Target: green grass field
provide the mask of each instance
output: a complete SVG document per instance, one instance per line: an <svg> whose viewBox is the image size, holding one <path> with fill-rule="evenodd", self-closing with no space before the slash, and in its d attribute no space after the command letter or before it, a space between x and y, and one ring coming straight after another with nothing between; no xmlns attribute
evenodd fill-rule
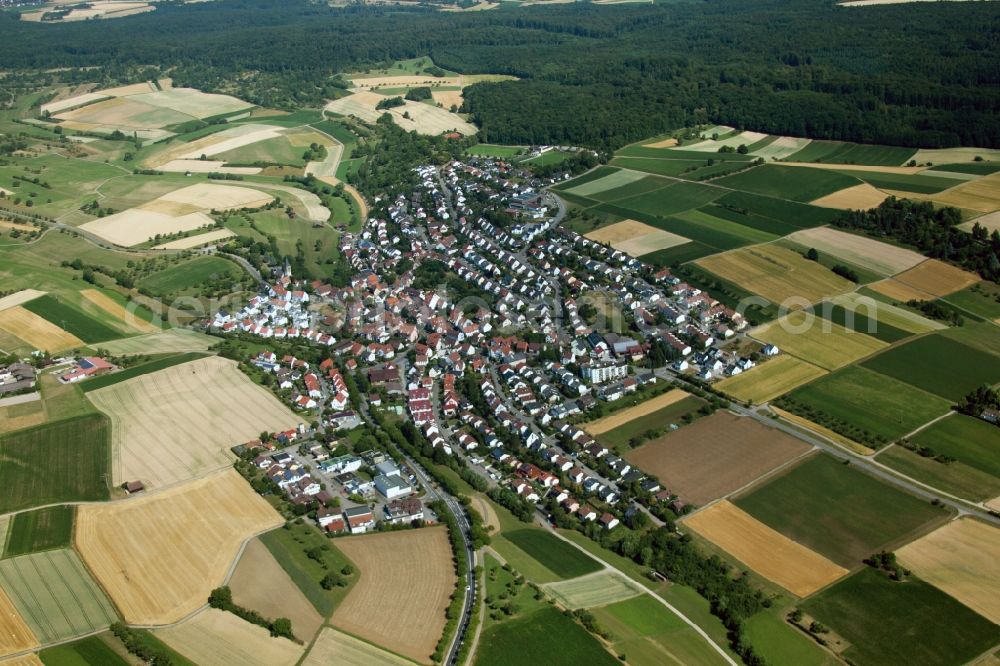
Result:
<svg viewBox="0 0 1000 666"><path fill-rule="evenodd" d="M261 535L260 539L296 585L324 618L328 618L347 594L358 577L355 575L347 579L350 583L345 587L335 587L330 590L324 590L320 583L328 571L339 571L345 566L352 563L345 555L335 548L335 544L325 537L315 525L307 524L299 525L291 524L288 529L280 528ZM330 549L324 552L322 564L308 557L304 552L310 548L331 545Z"/></svg>
<svg viewBox="0 0 1000 666"><path fill-rule="evenodd" d="M574 156L574 153L555 150L551 150L534 157L523 161L524 164L535 166L547 166L564 162Z"/></svg>
<svg viewBox="0 0 1000 666"><path fill-rule="evenodd" d="M890 349L864 362L864 367L897 379L952 401L957 401L979 386L1000 381L1000 358L940 335L929 335Z"/></svg>
<svg viewBox="0 0 1000 666"><path fill-rule="evenodd" d="M941 335L971 347L1000 356L1000 337L997 325L989 322L970 323L966 321L965 325L942 331Z"/></svg>
<svg viewBox="0 0 1000 666"><path fill-rule="evenodd" d="M911 148L849 143L845 142L814 140L802 149L788 157L786 161L797 162L815 162L885 166L901 166L915 154L916 150Z"/></svg>
<svg viewBox="0 0 1000 666"><path fill-rule="evenodd" d="M1000 284L984 281L952 294L942 299L947 303L968 311L987 319L997 321L1000 317Z"/></svg>
<svg viewBox="0 0 1000 666"><path fill-rule="evenodd" d="M1000 478L1000 458L997 454L1000 449L1000 428L981 420L956 413L931 425L913 437L913 441L921 445L931 448L936 452L945 454L963 462L984 472Z"/></svg>
<svg viewBox="0 0 1000 666"><path fill-rule="evenodd" d="M850 366L819 379L788 394L789 398L803 406L809 412L800 414L851 438L851 425L886 440L892 440L911 432L928 421L947 412L950 407L950 402L930 393L864 367ZM836 427L820 420L822 415L843 425Z"/></svg>
<svg viewBox="0 0 1000 666"><path fill-rule="evenodd" d="M947 516L944 510L890 487L826 454L818 454L807 459L790 470L735 500L736 505L776 530L824 555L844 567L851 568L873 553L919 531Z"/></svg>
<svg viewBox="0 0 1000 666"><path fill-rule="evenodd" d="M615 157L610 163L611 165L634 170L647 172L656 175L676 177L682 177L688 172L705 167L708 159L697 160L677 159L662 159L643 157ZM737 164L743 166L742 162Z"/></svg>
<svg viewBox="0 0 1000 666"><path fill-rule="evenodd" d="M477 144L468 148L466 151L469 155L478 156L502 158L510 158L521 154L525 152L526 148L522 146L510 146L491 144Z"/></svg>
<svg viewBox="0 0 1000 666"><path fill-rule="evenodd" d="M325 263L327 259L337 256L338 250L339 233L329 226L314 227L308 220L301 218L290 219L283 210L271 210L250 214L254 227L263 234L274 237L279 252L291 256L296 256L298 244L301 243L305 267L314 275L329 275L332 265ZM334 222L347 221L349 214L345 206L339 210L332 210ZM343 202L343 199L336 198L335 202Z"/></svg>
<svg viewBox="0 0 1000 666"><path fill-rule="evenodd" d="M933 457L925 457L899 446L894 446L878 454L877 460L903 474L947 493L976 502L988 500L1000 496L1000 479L959 461L944 463L936 461Z"/></svg>
<svg viewBox="0 0 1000 666"><path fill-rule="evenodd" d="M133 366L118 372L89 379L80 384L81 388L85 393L117 384L123 381L204 357L209 354L199 352L186 352L177 354L168 354L148 362Z"/></svg>
<svg viewBox="0 0 1000 666"><path fill-rule="evenodd" d="M545 663L553 666L613 666L619 663L614 657L602 648L600 643L582 627L554 607L545 607L534 612L488 628L482 634L476 655L475 666L536 666L540 655L544 655Z"/></svg>
<svg viewBox="0 0 1000 666"><path fill-rule="evenodd" d="M529 529L520 529L503 533L504 537L562 579L573 578L600 570L600 565L591 558L577 549L545 531Z"/></svg>
<svg viewBox="0 0 1000 666"><path fill-rule="evenodd" d="M44 666L129 666L130 662L126 660L113 650L101 636L90 636L73 642L45 649L38 654ZM118 640L111 637L109 640Z"/></svg>
<svg viewBox="0 0 1000 666"><path fill-rule="evenodd" d="M36 506L68 501L105 500L109 495L106 478L110 471L110 424L104 414L90 414L33 427L0 436L0 489L0 513L25 509Z"/></svg>
<svg viewBox="0 0 1000 666"><path fill-rule="evenodd" d="M932 586L912 576L904 583L893 582L884 575L868 567L840 582L804 603L803 609L852 643L843 655L859 666L910 666L921 664L959 665L970 661L1000 642L1000 628Z"/></svg>
<svg viewBox="0 0 1000 666"><path fill-rule="evenodd" d="M60 505L17 514L11 522L3 550L3 557L7 558L59 548L69 547L71 544L75 511L74 506Z"/></svg>
<svg viewBox="0 0 1000 666"><path fill-rule="evenodd" d="M143 278L138 281L138 286L147 290L155 295L179 294L193 292L207 283L221 277L231 277L238 278L242 275L242 271L237 264L219 257L202 256L175 265Z"/></svg>
<svg viewBox="0 0 1000 666"><path fill-rule="evenodd" d="M892 173L845 171L845 175L855 176L877 188L891 190L919 193L932 194L954 186L960 182L952 178L938 177L922 173L910 175Z"/></svg>
<svg viewBox="0 0 1000 666"><path fill-rule="evenodd" d="M725 190L707 185L683 182L678 182L672 185L637 196L615 201L616 205L625 209L656 216L665 216L702 206L721 197L725 194Z"/></svg>
<svg viewBox="0 0 1000 666"><path fill-rule="evenodd" d="M60 549L0 560L0 583L28 625L42 644L88 633L105 628L117 619L113 606L90 576L79 557L70 549Z"/></svg>
<svg viewBox="0 0 1000 666"><path fill-rule="evenodd" d="M768 164L714 181L718 184L734 189L773 197L801 202L807 202L860 183L857 178L828 170L781 166L773 164Z"/></svg>
<svg viewBox="0 0 1000 666"><path fill-rule="evenodd" d="M231 164L250 165L257 163L275 164L301 167L305 165L303 155L307 148L294 147L286 136L279 136L237 148L214 155L212 159L219 159Z"/></svg>
<svg viewBox="0 0 1000 666"><path fill-rule="evenodd" d="M358 138L345 123L330 119L310 124L315 129L332 137L345 146L345 153L350 154L349 148L358 142Z"/></svg>
<svg viewBox="0 0 1000 666"><path fill-rule="evenodd" d="M704 400L695 396L688 396L680 401L633 420L597 436L596 439L604 445L619 451L627 449L629 441L634 437L655 429L667 428L672 423L678 423L684 415L695 411L705 404Z"/></svg>
<svg viewBox="0 0 1000 666"><path fill-rule="evenodd" d="M856 332L863 333L889 343L897 342L914 335L910 332L893 326L880 320L876 317L869 318L861 311L848 311L843 305L835 305L825 301L819 312L823 318Z"/></svg>
<svg viewBox="0 0 1000 666"><path fill-rule="evenodd" d="M1000 164L993 162L985 162L981 163L966 163L935 165L927 170L931 172L939 171L977 175L988 175L1000 171Z"/></svg>
<svg viewBox="0 0 1000 666"><path fill-rule="evenodd" d="M826 652L813 640L786 622L775 608L757 613L743 624L744 635L754 647L755 651L770 664L793 664L797 666L834 666L839 663L833 656Z"/></svg>
<svg viewBox="0 0 1000 666"><path fill-rule="evenodd" d="M827 224L840 215L840 211L748 192L731 192L720 199L717 204L757 217L779 221L801 228L810 228Z"/></svg>
<svg viewBox="0 0 1000 666"><path fill-rule="evenodd" d="M38 315L79 338L89 344L115 339L123 337L121 332L111 327L58 299L49 293L24 304L24 308Z"/></svg>

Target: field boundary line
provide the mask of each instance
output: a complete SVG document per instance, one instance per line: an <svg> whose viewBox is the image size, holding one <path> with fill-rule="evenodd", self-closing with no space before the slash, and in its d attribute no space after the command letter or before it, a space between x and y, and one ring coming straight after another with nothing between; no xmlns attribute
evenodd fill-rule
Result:
<svg viewBox="0 0 1000 666"><path fill-rule="evenodd" d="M902 438L909 438L914 436L938 422L957 413L951 409L949 411L925 423L914 430L902 436Z"/></svg>
<svg viewBox="0 0 1000 666"><path fill-rule="evenodd" d="M711 648L719 654L725 662L731 666L740 666L725 651L722 647L715 643L705 631L680 611L655 592L644 586L640 585L644 593L651 596L672 612L707 642ZM581 546L560 534L552 528L548 528L548 531L599 563L603 564L606 569L610 569L627 578L628 576L609 563L593 555Z"/></svg>

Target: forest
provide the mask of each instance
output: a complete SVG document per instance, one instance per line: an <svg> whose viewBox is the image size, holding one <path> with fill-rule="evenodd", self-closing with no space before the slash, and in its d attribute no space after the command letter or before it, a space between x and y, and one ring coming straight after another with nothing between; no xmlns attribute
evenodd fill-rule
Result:
<svg viewBox="0 0 1000 666"><path fill-rule="evenodd" d="M597 6L589 3L503 8L487 12L448 13L425 7L355 6L332 8L302 0L224 0L208 3L159 2L155 12L115 20L43 25L19 21L15 12L0 12L0 31L4 36L0 69L15 71L43 68L100 66L106 76L121 76L149 66L171 74L177 84L236 93L258 104L287 108L314 105L342 93L334 74L429 54L438 66L459 72L512 74L521 80L477 85L467 89L465 107L481 130L481 139L489 142L570 144L609 149L670 129L700 123L721 123L770 133L907 146L940 147L957 145L1000 146L1000 92L997 87L1000 9L996 3L922 3L855 9L838 7L829 0L709 0L638 5Z"/></svg>

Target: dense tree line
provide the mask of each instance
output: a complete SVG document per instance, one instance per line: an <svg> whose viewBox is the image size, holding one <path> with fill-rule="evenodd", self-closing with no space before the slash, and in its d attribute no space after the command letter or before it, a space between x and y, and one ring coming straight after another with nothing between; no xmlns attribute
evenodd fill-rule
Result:
<svg viewBox="0 0 1000 666"><path fill-rule="evenodd" d="M0 13L0 32L5 36L0 68L17 71L33 68L99 66L90 76L107 77L152 65L169 70L178 84L239 93L257 103L291 108L344 94L335 73L429 54L437 65L457 71L511 74L522 79L496 85L478 84L467 91L465 107L482 128L484 140L614 147L670 128L702 122L720 122L744 128L801 136L904 145L1000 145L1000 108L996 72L1000 11L991 3L938 3L847 9L819 0L749 0L737 3L715 0L647 5L604 7L581 3L456 14L417 8L351 6L340 10L304 0L230 0L218 3L159 2L156 12L114 21L42 25L18 21L15 13Z"/></svg>

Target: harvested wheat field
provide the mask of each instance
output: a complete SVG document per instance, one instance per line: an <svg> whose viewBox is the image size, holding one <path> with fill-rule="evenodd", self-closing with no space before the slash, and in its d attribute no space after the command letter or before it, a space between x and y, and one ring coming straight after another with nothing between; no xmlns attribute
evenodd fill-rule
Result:
<svg viewBox="0 0 1000 666"><path fill-rule="evenodd" d="M322 631L303 662L303 666L328 666L332 664L339 666L412 666L412 662L347 634L338 631L330 627L326 627Z"/></svg>
<svg viewBox="0 0 1000 666"><path fill-rule="evenodd" d="M499 519L492 505L483 495L476 493L471 496L472 503L471 506L479 513L483 520L483 524L489 529L491 528L495 533L499 533L501 526Z"/></svg>
<svg viewBox="0 0 1000 666"><path fill-rule="evenodd" d="M258 124L246 124L222 131L176 148L167 155L173 154L176 159L196 160L205 155L209 157L266 140L280 137L282 128L274 125Z"/></svg>
<svg viewBox="0 0 1000 666"><path fill-rule="evenodd" d="M891 278L867 285L871 289L896 301L896 302L905 303L911 300L934 300L935 297L931 294L901 283Z"/></svg>
<svg viewBox="0 0 1000 666"><path fill-rule="evenodd" d="M152 247L153 249L172 250L180 250L193 248L208 244L213 244L220 240L226 239L237 235L228 229L221 229L176 240Z"/></svg>
<svg viewBox="0 0 1000 666"><path fill-rule="evenodd" d="M987 229L989 233L1000 230L1000 211L984 215L959 225L963 230L971 232L974 225L977 224Z"/></svg>
<svg viewBox="0 0 1000 666"><path fill-rule="evenodd" d="M812 422L804 418L783 410L772 405L769 409L784 420L794 424L806 430L811 431L849 450L862 455L869 456L874 454L875 450L854 441L829 429Z"/></svg>
<svg viewBox="0 0 1000 666"><path fill-rule="evenodd" d="M863 266L887 276L896 274L911 268L927 260L924 256L916 252L885 243L863 236L842 231L828 227L819 227L800 231L790 234L788 239L809 248L815 248L818 252L828 254L848 262Z"/></svg>
<svg viewBox="0 0 1000 666"><path fill-rule="evenodd" d="M301 658L305 648L290 640L279 637L271 637L267 629L250 623L231 613L213 608L208 608L177 626L156 630L155 635L176 651L198 664L210 664L214 666L292 666Z"/></svg>
<svg viewBox="0 0 1000 666"><path fill-rule="evenodd" d="M865 210L879 206L889 195L879 190L867 183L862 183L827 195L810 202L812 205L843 210Z"/></svg>
<svg viewBox="0 0 1000 666"><path fill-rule="evenodd" d="M737 491L767 473L807 453L812 448L799 440L747 417L739 417L729 412L718 412L711 416L703 418L629 452L624 456L630 463L659 478L664 485L687 502L703 505Z"/></svg>
<svg viewBox="0 0 1000 666"><path fill-rule="evenodd" d="M769 401L817 378L827 374L827 370L787 354L783 354L743 373L724 379L716 384L715 388L742 402L761 404Z"/></svg>
<svg viewBox="0 0 1000 666"><path fill-rule="evenodd" d="M160 328L134 315L119 303L102 292L94 289L85 289L80 292L83 297L130 328L141 333L152 333L160 331Z"/></svg>
<svg viewBox="0 0 1000 666"><path fill-rule="evenodd" d="M573 610L583 608L591 608L610 604L637 596L645 592L642 587L617 571L602 570L594 573L563 581L545 584L540 586L565 608Z"/></svg>
<svg viewBox="0 0 1000 666"><path fill-rule="evenodd" d="M1000 209L1000 171L977 179L968 181L934 194L920 194L902 193L898 195L931 201L935 203L985 213L989 213Z"/></svg>
<svg viewBox="0 0 1000 666"><path fill-rule="evenodd" d="M22 340L29 345L39 350L51 352L58 352L85 346L83 341L36 314L20 306L17 306L0 311L0 329Z"/></svg>
<svg viewBox="0 0 1000 666"><path fill-rule="evenodd" d="M762 342L772 344L787 353L827 370L833 370L873 354L889 344L866 334L854 331L806 311L795 311L779 319L763 325L750 331L748 335Z"/></svg>
<svg viewBox="0 0 1000 666"><path fill-rule="evenodd" d="M781 160L790 157L807 146L813 140L809 139L781 136L769 144L750 153L752 155L763 158L766 160Z"/></svg>
<svg viewBox="0 0 1000 666"><path fill-rule="evenodd" d="M193 160L175 159L156 167L157 170L169 173L217 173L241 175L255 175L260 173L263 169L259 167L240 167L226 166L224 161L202 160Z"/></svg>
<svg viewBox="0 0 1000 666"><path fill-rule="evenodd" d="M47 113L54 115L71 108L78 107L97 102L112 96L105 91L101 92L90 92L59 100L56 100L40 106L40 110L43 114Z"/></svg>
<svg viewBox="0 0 1000 666"><path fill-rule="evenodd" d="M87 393L95 406L111 418L113 475L115 485L138 478L148 486L161 486L194 478L213 470L228 466L233 458L229 447L254 439L263 431L272 432L295 427L300 419L268 391L239 371L235 362L217 357L207 357L140 376Z"/></svg>
<svg viewBox="0 0 1000 666"><path fill-rule="evenodd" d="M690 394L680 389L673 389L632 407L617 412L584 425L583 430L592 435L598 435L618 427L633 420L654 412L687 398Z"/></svg>
<svg viewBox="0 0 1000 666"><path fill-rule="evenodd" d="M953 521L896 551L899 561L906 567L911 569L922 579L934 585L995 623L1000 624L1000 558L996 557L1000 549L1000 529L972 518L963 518Z"/></svg>
<svg viewBox="0 0 1000 666"><path fill-rule="evenodd" d="M800 597L805 597L846 575L848 570L765 525L726 500L684 518L682 524L718 546L761 575Z"/></svg>
<svg viewBox="0 0 1000 666"><path fill-rule="evenodd" d="M254 611L271 620L280 617L291 619L293 633L299 639L308 643L323 623L323 619L305 596L260 540L254 539L248 543L228 584L232 592L234 603Z"/></svg>
<svg viewBox="0 0 1000 666"><path fill-rule="evenodd" d="M18 306L46 294L47 292L31 289L26 289L8 295L4 297L0 298L0 311Z"/></svg>
<svg viewBox="0 0 1000 666"><path fill-rule="evenodd" d="M895 276L894 280L904 285L930 294L937 297L943 297L977 283L981 280L977 275L936 259L928 259L911 269Z"/></svg>
<svg viewBox="0 0 1000 666"><path fill-rule="evenodd" d="M606 244L635 258L659 250L691 242L688 238L644 224L634 220L627 220L598 229L589 233L586 237L597 242Z"/></svg>
<svg viewBox="0 0 1000 666"><path fill-rule="evenodd" d="M465 135L476 134L477 128L457 115L443 108L407 100L404 105L385 110L376 109L377 104L389 97L375 93L362 91L328 103L325 108L326 111L342 115L352 115L368 122L374 122L386 112L391 114L395 123L407 131L413 130L423 134L435 135L454 130ZM405 112L411 118L403 118Z"/></svg>
<svg viewBox="0 0 1000 666"><path fill-rule="evenodd" d="M201 183L170 192L159 198L164 201L190 205L203 210L228 210L244 208L256 208L271 202L272 197L257 190L246 187Z"/></svg>
<svg viewBox="0 0 1000 666"><path fill-rule="evenodd" d="M160 353L205 351L219 342L217 338L185 329L174 328L166 331L101 343L100 347L112 355L156 354Z"/></svg>
<svg viewBox="0 0 1000 666"><path fill-rule="evenodd" d="M977 157L993 162L1000 161L1000 149L969 147L954 147L956 148L933 149L920 149L912 158L919 163L945 164L952 163L966 163L976 161Z"/></svg>
<svg viewBox="0 0 1000 666"><path fill-rule="evenodd" d="M0 663L3 666L45 666L36 653L32 653L24 656L7 659L0 658Z"/></svg>
<svg viewBox="0 0 1000 666"><path fill-rule="evenodd" d="M0 587L0 657L12 654L36 647L40 644L3 589Z"/></svg>
<svg viewBox="0 0 1000 666"><path fill-rule="evenodd" d="M360 578L331 617L331 624L352 634L422 663L428 663L445 625L445 612L456 583L447 531L443 526L346 538L337 541L337 548L359 566Z"/></svg>
<svg viewBox="0 0 1000 666"><path fill-rule="evenodd" d="M677 146L678 142L676 138L670 138L662 140L653 143L643 144L643 147L650 148L669 148Z"/></svg>
<svg viewBox="0 0 1000 666"><path fill-rule="evenodd" d="M158 493L102 504L85 504L78 508L74 542L87 565L127 622L146 625L170 624L178 621L204 605L211 590L221 585L244 540L283 523L280 516L235 470L229 469Z"/></svg>
<svg viewBox="0 0 1000 666"><path fill-rule="evenodd" d="M464 101L462 90L452 90L440 91L434 90L432 93L432 98L435 103L439 104L444 108L450 110L453 106L460 109Z"/></svg>
<svg viewBox="0 0 1000 666"><path fill-rule="evenodd" d="M787 302L791 305L815 303L826 297L854 290L855 285L816 262L810 261L797 252L775 245L759 245L718 254L698 260L697 264L708 271L745 288L776 304Z"/></svg>

